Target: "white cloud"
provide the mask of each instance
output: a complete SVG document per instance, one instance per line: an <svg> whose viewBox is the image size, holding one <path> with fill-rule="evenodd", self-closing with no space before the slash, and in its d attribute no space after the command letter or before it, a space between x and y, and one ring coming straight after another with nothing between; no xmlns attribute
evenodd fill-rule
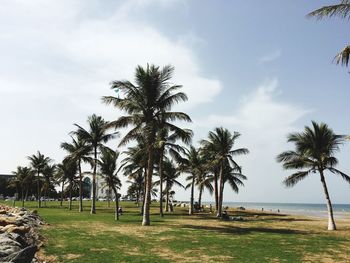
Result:
<svg viewBox="0 0 350 263"><path fill-rule="evenodd" d="M93 113L101 114L107 119L116 118L118 113L101 104L100 97L111 93L108 82L118 79L127 79L132 80L135 67L139 64L154 63L160 66L170 64L175 66L174 83L183 85L189 97L188 108L213 100L221 89L221 83L216 79L201 75L201 69L194 50L181 36L171 38L158 30L155 26L133 13L150 11L146 8L175 8L176 4L185 5L183 1L166 1L162 0L150 1L137 0L124 2L110 9L99 1L60 1L40 0L26 1L22 0L10 1L1 1L0 16L0 101L3 127L10 127L0 131L0 137L8 139L3 143L0 155L2 162L1 172L9 172L24 160L24 156L34 153L38 149L59 161L63 153L58 149L60 141L68 139L66 135L73 127L74 122L85 124L86 117ZM22 147L13 147L14 140ZM15 139L10 135L17 135Z"/></svg>
<svg viewBox="0 0 350 263"><path fill-rule="evenodd" d="M282 179L285 174L281 169L281 165L276 162L275 157L281 152L291 148L286 142L286 137L288 133L300 130L296 123L311 111L286 102L281 102L278 96L280 92L278 89L278 81L277 78L266 81L255 89L253 93L242 98L241 103L236 111L226 115L211 114L204 119L194 120L194 127L196 131L205 131L205 133L199 134L200 138L207 137L206 133L215 127L222 126L228 129L232 132L237 131L242 134L240 138L237 142L237 147L247 147L250 151L249 156L242 156L238 157L239 163L243 166L243 170L249 179L239 195L239 200L248 201L255 201L260 200L271 201L276 200L273 195L281 194L279 201L282 202L285 190L281 184ZM225 195L228 200L233 200L232 192L228 190ZM271 191L266 191L267 185ZM210 199L207 195L204 199Z"/></svg>
<svg viewBox="0 0 350 263"><path fill-rule="evenodd" d="M263 56L258 60L258 64L263 64L271 62L276 60L280 57L282 53L281 50L276 50Z"/></svg>

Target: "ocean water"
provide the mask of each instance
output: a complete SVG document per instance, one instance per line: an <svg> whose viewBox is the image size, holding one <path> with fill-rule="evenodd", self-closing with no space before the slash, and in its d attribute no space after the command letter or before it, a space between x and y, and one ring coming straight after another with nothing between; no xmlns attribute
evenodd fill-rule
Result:
<svg viewBox="0 0 350 263"><path fill-rule="evenodd" d="M222 206L235 207L244 207L248 209L255 209L261 211L263 207L265 212L275 212L279 211L284 214L312 216L317 217L327 217L327 208L326 204L319 204L297 203L273 203L251 202L224 202ZM346 217L350 216L350 204L333 204L333 211L336 218ZM210 204L214 205L214 202L203 202L203 204Z"/></svg>

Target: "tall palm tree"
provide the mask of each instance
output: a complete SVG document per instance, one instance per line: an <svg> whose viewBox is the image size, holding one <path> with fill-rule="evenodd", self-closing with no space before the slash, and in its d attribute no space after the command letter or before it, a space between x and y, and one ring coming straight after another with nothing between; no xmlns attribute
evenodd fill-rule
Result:
<svg viewBox="0 0 350 263"><path fill-rule="evenodd" d="M99 162L101 175L103 176L105 183L107 187L113 190L115 197L115 220L119 220L119 215L118 211L119 205L119 197L118 190L121 186L121 182L117 174L117 164L116 164L119 154L120 153L109 149L103 149L101 152L101 157Z"/></svg>
<svg viewBox="0 0 350 263"><path fill-rule="evenodd" d="M35 171L37 176L36 181L37 179L37 193L38 207L41 208L41 196L40 179L41 181L40 175L41 175L43 170L48 164L52 162L52 160L48 157L46 157L38 151L36 155L28 156L29 161L30 159L31 166Z"/></svg>
<svg viewBox="0 0 350 263"><path fill-rule="evenodd" d="M339 4L324 6L309 13L307 17L315 17L318 19L322 19L328 17L332 17L336 16L341 18L343 19L350 18L350 1L348 0L341 0ZM341 51L335 56L334 60L336 64L340 64L344 66L348 66L349 61L350 57L350 45L348 45Z"/></svg>
<svg viewBox="0 0 350 263"><path fill-rule="evenodd" d="M83 187L83 176L81 166L82 162L87 162L91 163L91 157L90 159L89 155L91 152L91 145L90 145L84 140L78 137L76 140L73 136L72 138L72 142L71 143L65 142L61 143L61 148L68 152L70 154L66 157L77 163L79 175L79 212L83 211L82 193Z"/></svg>
<svg viewBox="0 0 350 263"><path fill-rule="evenodd" d="M172 77L174 69L172 66L166 66L161 69L153 65L147 65L146 69L138 65L135 74L135 85L128 81L116 81L112 82L112 89L118 88L122 94L122 98L109 96L101 98L105 104L112 104L116 107L124 111L128 114L111 123L111 127L119 128L131 125L133 127L125 136L121 141L119 145L124 145L130 141L139 138L142 134L145 138L147 149L147 162L146 185L143 218L142 225L150 225L150 208L152 185L152 178L154 166L154 145L156 138L156 134L160 127L160 123L162 123L161 127L174 131L176 127L172 122L179 120L190 121L190 117L186 114L181 112L171 112L171 107L176 103L187 100L187 96L184 93L176 91L182 86L178 85L171 85L169 82Z"/></svg>
<svg viewBox="0 0 350 263"><path fill-rule="evenodd" d="M193 135L193 133L191 130L187 129L176 128L176 129L173 133L169 134L169 130L165 129L166 128L162 128L158 131L157 138L157 143L159 155L158 172L159 177L160 195L159 193L160 199L160 216L163 217L163 160L166 153L169 152L171 156L176 155L180 152L184 152L184 149L180 145L176 144L176 140L181 140L183 143L188 144L190 143ZM167 199L166 212L168 209L169 195L167 194ZM168 191L169 193L169 188Z"/></svg>
<svg viewBox="0 0 350 263"><path fill-rule="evenodd" d="M225 165L230 165L239 169L240 167L232 157L239 155L244 155L249 153L248 149L245 148L233 149L236 140L240 137L240 133L236 132L232 135L227 129L221 128L215 128L214 131L210 131L208 136L208 140L202 140L201 143L203 147L207 151L212 152L214 158L211 165L218 167L219 171L219 182L217 192L218 190L218 204L217 217L222 217L222 209L224 182L224 169Z"/></svg>
<svg viewBox="0 0 350 263"><path fill-rule="evenodd" d="M72 208L72 192L74 187L76 183L76 176L78 168L76 162L75 162L68 158L65 158L62 162L62 163L57 165L57 172L60 177L64 180L68 181L69 203L68 209L71 210ZM62 193L63 191L64 190L62 186Z"/></svg>
<svg viewBox="0 0 350 263"><path fill-rule="evenodd" d="M334 156L335 152L339 151L339 146L345 141L345 136L341 135L337 135L324 123L319 124L312 120L312 127L305 126L304 132L298 133L293 133L288 136L288 142L291 142L295 144L295 150L284 152L277 156L277 161L283 163L283 167L288 170L298 170L298 171L289 176L284 180L284 184L288 187L291 187L308 176L313 173L319 173L324 192L326 199L328 211L328 230L335 230L336 227L333 215L333 211L331 202L325 179L325 171L329 171L334 174L340 175L344 180L350 183L350 177L334 167L338 164L338 160Z"/></svg>
<svg viewBox="0 0 350 263"><path fill-rule="evenodd" d="M108 122L107 122L100 116L94 114L88 117L89 130L84 129L84 128L77 124L73 124L79 129L71 133L75 135L81 140L88 146L92 149L93 159L93 169L92 192L91 214L96 214L96 174L97 170L98 150L104 149L104 143L106 143L110 140L114 138L117 133L107 133L107 126Z"/></svg>

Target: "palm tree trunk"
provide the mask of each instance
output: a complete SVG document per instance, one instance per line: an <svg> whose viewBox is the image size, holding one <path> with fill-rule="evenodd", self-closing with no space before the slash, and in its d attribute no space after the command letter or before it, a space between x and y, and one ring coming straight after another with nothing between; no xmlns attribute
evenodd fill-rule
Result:
<svg viewBox="0 0 350 263"><path fill-rule="evenodd" d="M222 208L223 192L223 166L221 163L220 167L219 178L219 189L218 189L219 191L218 202L219 200L218 204L217 217L222 217Z"/></svg>
<svg viewBox="0 0 350 263"><path fill-rule="evenodd" d="M64 185L64 181L62 181L61 195L60 207L61 206L62 208L63 202L63 197Z"/></svg>
<svg viewBox="0 0 350 263"><path fill-rule="evenodd" d="M114 188L113 189L115 196L115 220L119 220L119 211L118 213L119 205L119 200L117 190L118 189Z"/></svg>
<svg viewBox="0 0 350 263"><path fill-rule="evenodd" d="M332 206L330 198L327 187L324 175L322 170L320 170L321 181L324 191L325 197L326 197L328 213L328 230L336 230L336 225L334 219Z"/></svg>
<svg viewBox="0 0 350 263"><path fill-rule="evenodd" d="M78 162L79 174L79 212L82 212L83 210L82 194L82 177L81 166L81 162L80 158Z"/></svg>
<svg viewBox="0 0 350 263"><path fill-rule="evenodd" d="M94 214L96 213L96 178L97 160L97 147L94 147L94 164L93 173L92 190L92 195L91 212L89 213Z"/></svg>
<svg viewBox="0 0 350 263"><path fill-rule="evenodd" d="M201 185L199 191L198 204L201 209L201 202L202 196L203 188Z"/></svg>
<svg viewBox="0 0 350 263"><path fill-rule="evenodd" d="M144 202L143 217L142 226L146 226L150 225L150 211L151 195L152 185L153 165L153 140L149 140L148 151L148 164L146 178L145 183L146 185Z"/></svg>
<svg viewBox="0 0 350 263"><path fill-rule="evenodd" d="M24 207L24 188L22 185L22 192L21 196L22 202L22 207Z"/></svg>
<svg viewBox="0 0 350 263"><path fill-rule="evenodd" d="M69 191L69 210L72 210L72 182L70 182Z"/></svg>
<svg viewBox="0 0 350 263"><path fill-rule="evenodd" d="M108 209L110 206L110 202L111 194L110 196L111 190L110 186L108 189L107 197Z"/></svg>
<svg viewBox="0 0 350 263"><path fill-rule="evenodd" d="M41 198L40 183L40 179L39 181L40 175L40 170L38 170L37 175L37 193L38 203L38 207L41 208Z"/></svg>
<svg viewBox="0 0 350 263"><path fill-rule="evenodd" d="M165 211L168 212L169 212L169 190L168 181L166 184L166 196Z"/></svg>
<svg viewBox="0 0 350 263"><path fill-rule="evenodd" d="M147 167L145 167L144 170L144 178L145 178L143 186L143 190L142 197L143 195L142 206L140 208L140 215L143 215L143 211L145 202L146 184L147 171Z"/></svg>
<svg viewBox="0 0 350 263"><path fill-rule="evenodd" d="M160 205L160 215L161 217L165 216L163 214L163 168L162 170L163 162L163 154L164 148L163 146L160 150L159 168L160 186L160 201L159 199Z"/></svg>
<svg viewBox="0 0 350 263"><path fill-rule="evenodd" d="M193 175L191 187L191 195L190 200L189 215L193 215L194 205L194 188L195 180L195 176Z"/></svg>
<svg viewBox="0 0 350 263"><path fill-rule="evenodd" d="M29 186L27 185L25 197L25 200L28 201L28 196Z"/></svg>
<svg viewBox="0 0 350 263"><path fill-rule="evenodd" d="M217 176L217 172L214 172L214 186L215 202L215 210L217 213L218 209L218 184L217 180L218 180Z"/></svg>

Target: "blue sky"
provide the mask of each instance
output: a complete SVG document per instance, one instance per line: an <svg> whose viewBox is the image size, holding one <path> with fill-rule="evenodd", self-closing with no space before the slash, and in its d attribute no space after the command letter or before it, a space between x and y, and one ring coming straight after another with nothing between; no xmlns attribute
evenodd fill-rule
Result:
<svg viewBox="0 0 350 263"><path fill-rule="evenodd" d="M189 96L189 101L178 108L189 112L194 122L190 126L195 132L195 143L216 126L223 126L243 134L237 146L249 147L251 154L239 159L248 178L245 188L237 195L226 189L225 201L323 202L322 188L317 176L313 175L292 189L285 189L281 182L287 174L274 160L277 154L292 147L285 142L288 132L299 131L312 120L327 122L337 133L349 134L348 107L350 70L333 64L332 59L349 41L348 35L349 21L336 18L318 21L304 17L308 12L325 4L337 3L337 1L196 1L174 0L89 1L3 0L0 4L0 103L3 124L0 134L2 149L0 153L1 173L11 172L19 165L27 165L26 157L39 150L59 162L65 154L58 148L61 141L69 140L67 133L73 129L72 123L85 124L87 116L96 113L110 120L117 118L121 113L100 103L100 96L111 94L109 81L119 79L132 79L136 64L154 63L159 65L172 64L176 67L174 82L184 85L184 90ZM347 203L350 197L350 187L333 175L328 179L332 200L338 203ZM340 160L340 169L350 174L350 146L345 144L338 156ZM189 194L178 189L178 199L187 199ZM210 196L206 194L205 199L210 201Z"/></svg>

